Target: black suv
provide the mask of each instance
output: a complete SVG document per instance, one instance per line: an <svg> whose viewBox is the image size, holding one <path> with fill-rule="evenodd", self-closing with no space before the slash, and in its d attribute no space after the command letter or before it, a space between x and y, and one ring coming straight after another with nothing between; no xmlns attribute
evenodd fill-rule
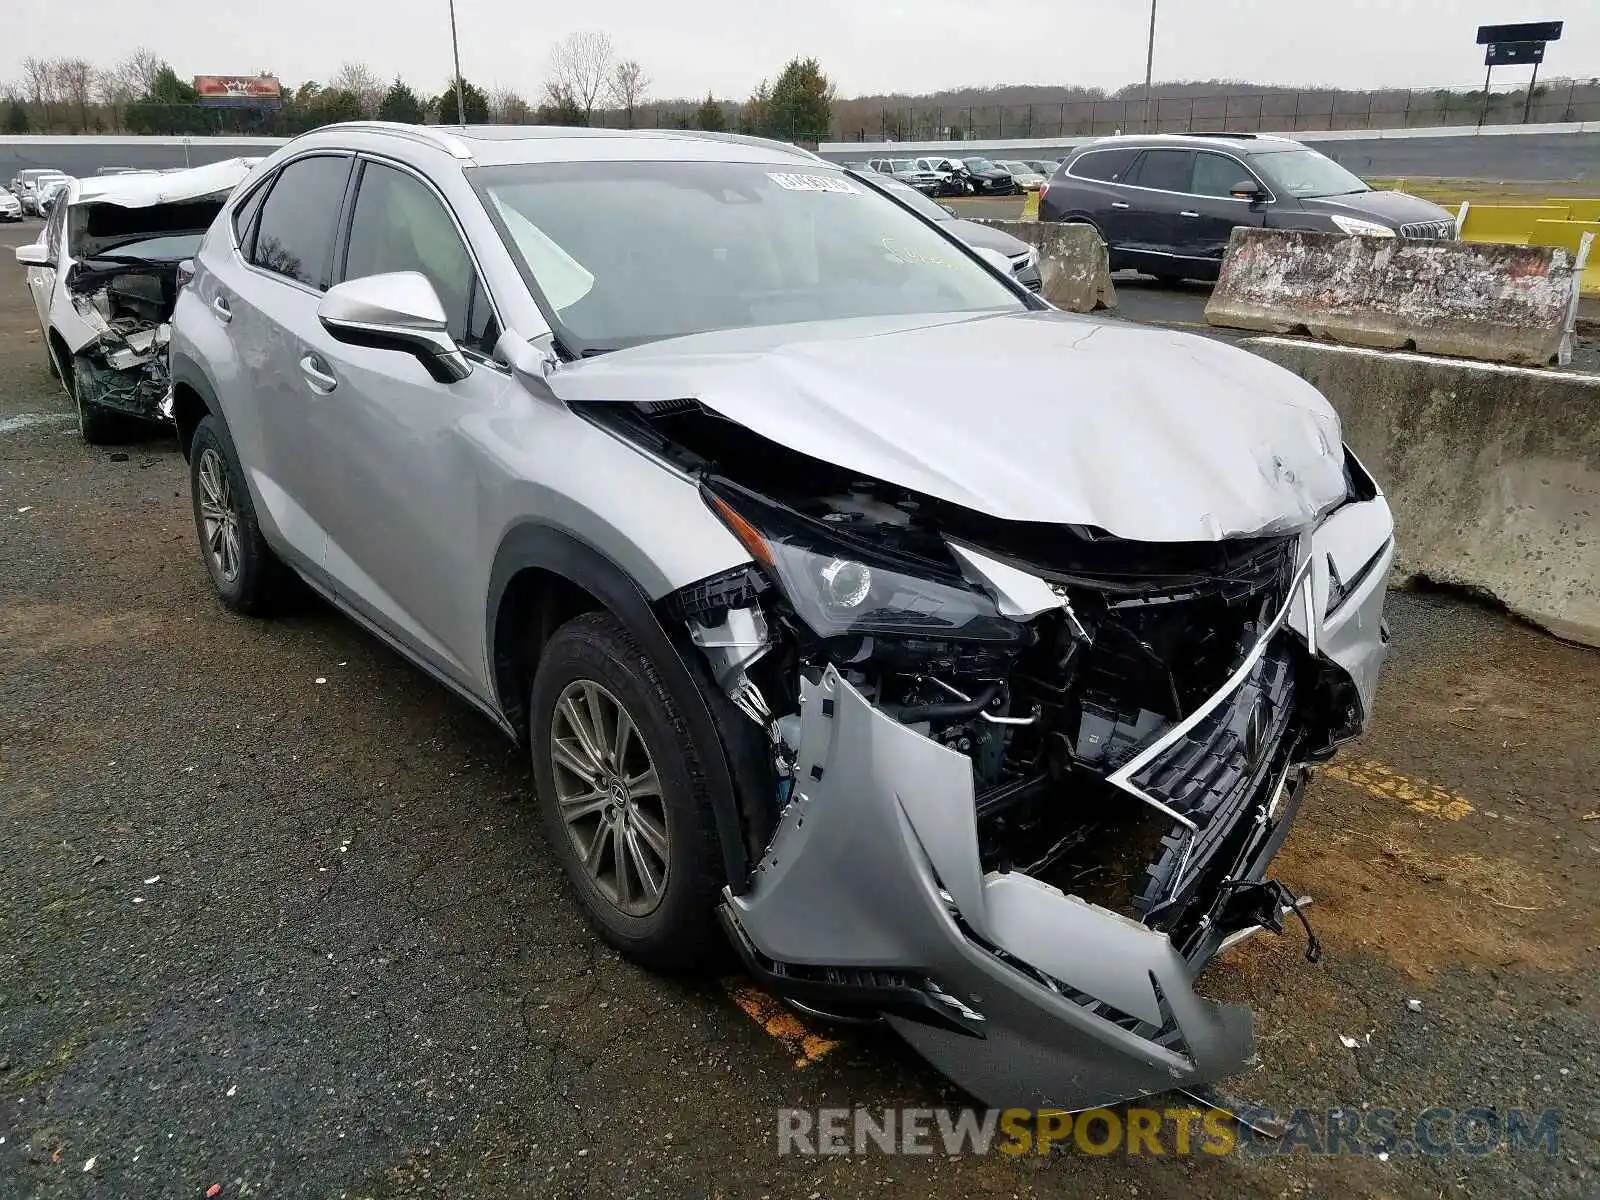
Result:
<svg viewBox="0 0 1600 1200"><path fill-rule="evenodd" d="M1445 239L1457 236L1453 215L1435 204L1400 192L1374 190L1333 160L1292 140L1247 134L1122 136L1100 139L1078 148L1062 163L1040 193L1039 220L1094 224L1110 249L1111 269L1134 268L1163 280L1215 279L1232 229L1240 225L1308 229L1366 235Z"/></svg>

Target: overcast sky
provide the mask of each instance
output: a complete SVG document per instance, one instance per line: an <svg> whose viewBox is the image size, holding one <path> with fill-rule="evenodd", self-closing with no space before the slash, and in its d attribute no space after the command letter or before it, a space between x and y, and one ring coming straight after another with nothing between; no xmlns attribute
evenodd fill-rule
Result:
<svg viewBox="0 0 1600 1200"><path fill-rule="evenodd" d="M529 3L524 0L456 0L463 74L483 86L510 86L532 98L546 80L550 42L575 28L603 28L624 55L641 61L656 99L705 94L739 99L796 53L816 56L843 96L1013 82L1116 87L1144 77L1147 0L790 0L619 0L590 4ZM1157 79L1212 78L1354 87L1471 84L1482 77L1482 50L1473 44L1478 24L1565 18L1565 35L1548 53L1542 74L1600 76L1600 2L1589 0L1160 0L1155 57ZM74 55L105 64L143 43L169 59L180 75L272 72L288 83L327 78L348 58L364 59L383 77L399 76L432 94L451 74L447 0L61 0L26 0L4 17L0 82L18 78L23 55ZM1526 78L1526 67L1501 71L1507 81Z"/></svg>

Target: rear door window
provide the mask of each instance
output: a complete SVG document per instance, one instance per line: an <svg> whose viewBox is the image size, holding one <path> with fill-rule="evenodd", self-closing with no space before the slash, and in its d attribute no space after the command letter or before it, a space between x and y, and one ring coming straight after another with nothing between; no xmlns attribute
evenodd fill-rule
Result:
<svg viewBox="0 0 1600 1200"><path fill-rule="evenodd" d="M250 260L254 265L321 291L329 285L335 231L352 160L347 156L320 155L292 161L280 171L263 203Z"/></svg>
<svg viewBox="0 0 1600 1200"><path fill-rule="evenodd" d="M1194 152L1188 150L1166 149L1146 150L1138 164L1136 176L1128 182L1140 187L1183 193L1187 193L1191 186Z"/></svg>

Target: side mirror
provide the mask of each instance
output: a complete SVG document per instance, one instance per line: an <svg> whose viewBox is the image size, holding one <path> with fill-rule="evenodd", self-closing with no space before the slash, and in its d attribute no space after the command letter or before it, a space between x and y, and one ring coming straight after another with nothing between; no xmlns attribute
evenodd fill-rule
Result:
<svg viewBox="0 0 1600 1200"><path fill-rule="evenodd" d="M20 265L29 266L46 267L52 265L47 246L44 242L39 242L15 247L15 259Z"/></svg>
<svg viewBox="0 0 1600 1200"><path fill-rule="evenodd" d="M432 285L425 276L417 272L394 272L350 280L330 288L317 308L318 319L331 336L344 343L411 354L441 383L457 382L470 374L471 366L449 334L446 313Z"/></svg>
<svg viewBox="0 0 1600 1200"><path fill-rule="evenodd" d="M1230 188L1230 194L1233 198L1243 200L1258 201L1266 199L1266 194L1254 179L1246 179L1238 182Z"/></svg>

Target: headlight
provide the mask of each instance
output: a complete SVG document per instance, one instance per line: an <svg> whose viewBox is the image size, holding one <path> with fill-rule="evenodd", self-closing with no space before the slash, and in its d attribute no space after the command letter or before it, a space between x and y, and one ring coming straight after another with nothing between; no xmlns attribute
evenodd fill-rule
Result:
<svg viewBox="0 0 1600 1200"><path fill-rule="evenodd" d="M1381 237L1395 237L1396 233L1392 228L1369 220L1337 214L1331 214L1331 221L1346 234Z"/></svg>
<svg viewBox="0 0 1600 1200"><path fill-rule="evenodd" d="M992 597L965 584L953 567L949 579L928 578L938 570L904 560L878 546L872 546L741 490L722 484L727 496L708 490L704 494L713 509L782 592L797 615L817 636L876 635L967 642L1015 644L1028 637L1025 626L1001 616Z"/></svg>

